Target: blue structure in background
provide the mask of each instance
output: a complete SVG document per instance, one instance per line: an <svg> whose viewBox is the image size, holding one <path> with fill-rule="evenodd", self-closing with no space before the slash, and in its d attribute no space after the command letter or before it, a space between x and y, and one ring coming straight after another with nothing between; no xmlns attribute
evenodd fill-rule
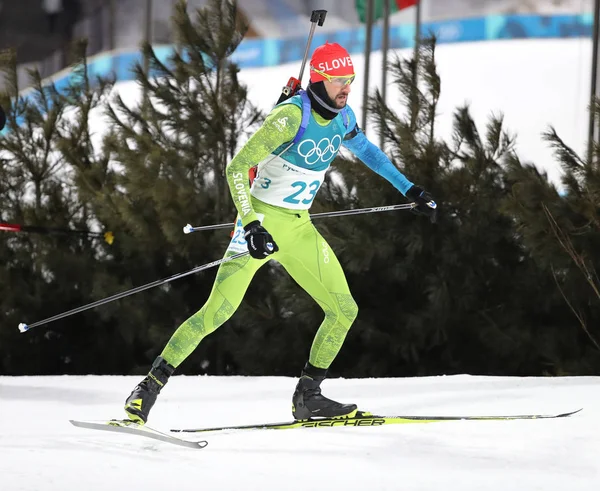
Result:
<svg viewBox="0 0 600 491"><path fill-rule="evenodd" d="M593 24L593 13L581 15L559 15L551 16L529 15L490 16L486 17L423 23L421 35L436 34L439 44L512 39L576 38L592 36ZM284 39L245 39L231 57L242 68L268 67L301 60L304 53L306 38L295 37ZM143 63L139 51L126 52L99 54L88 61L91 74L107 76L113 73L118 81L133 80L131 68L136 63ZM313 38L313 47L328 41L340 43L351 53L363 53L367 31L363 27L353 29L324 33L316 33ZM390 49L396 49L414 47L415 25L393 25L390 30ZM383 42L382 26L375 26L372 35L373 51L381 50ZM157 46L154 51L162 62L167 62L172 50L172 46ZM69 74L54 80L59 89L69 84Z"/></svg>

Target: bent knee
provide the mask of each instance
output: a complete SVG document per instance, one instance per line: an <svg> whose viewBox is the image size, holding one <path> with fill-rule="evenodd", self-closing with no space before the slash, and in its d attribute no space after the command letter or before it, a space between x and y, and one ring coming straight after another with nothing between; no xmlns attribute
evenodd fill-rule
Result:
<svg viewBox="0 0 600 491"><path fill-rule="evenodd" d="M337 294L338 308L339 311L338 320L349 328L356 318L358 314L358 306L351 294Z"/></svg>

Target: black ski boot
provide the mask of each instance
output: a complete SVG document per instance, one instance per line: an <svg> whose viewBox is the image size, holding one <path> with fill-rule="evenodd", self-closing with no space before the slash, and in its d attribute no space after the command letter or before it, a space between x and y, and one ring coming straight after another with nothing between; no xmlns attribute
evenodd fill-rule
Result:
<svg viewBox="0 0 600 491"><path fill-rule="evenodd" d="M175 370L175 368L167 363L163 358L159 356L155 360L149 373L134 389L125 402L125 411L130 419L140 424L146 424L150 410L156 401L157 397L161 390Z"/></svg>
<svg viewBox="0 0 600 491"><path fill-rule="evenodd" d="M327 370L314 367L308 362L303 371L292 398L292 411L293 415L296 420L302 420L314 417L329 418L353 417L356 413L357 407L355 404L342 404L324 397L321 393L320 384L325 378Z"/></svg>

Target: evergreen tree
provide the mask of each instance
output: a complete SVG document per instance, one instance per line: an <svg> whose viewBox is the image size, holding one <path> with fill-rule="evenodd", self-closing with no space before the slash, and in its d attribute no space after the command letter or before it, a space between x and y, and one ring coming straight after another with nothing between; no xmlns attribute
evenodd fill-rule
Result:
<svg viewBox="0 0 600 491"><path fill-rule="evenodd" d="M512 192L505 202L506 213L514 218L523 241L538 266L552 276L554 284L553 295L564 305L568 326L555 326L556 334L546 327L540 340L550 337L561 337L563 341L556 349L555 358L562 361L556 365L563 373L597 373L600 366L600 281L598 277L600 237L599 205L600 201L600 147L598 142L593 142L592 160L583 159L561 139L554 128L550 127L544 134L544 138L555 151L555 156L563 171L562 178L563 190L561 194L534 165L522 163L515 155L510 161L508 172ZM591 110L600 115L600 105L597 100Z"/></svg>
<svg viewBox="0 0 600 491"><path fill-rule="evenodd" d="M88 112L98 105L98 96L92 96L86 68L84 44L76 47L74 73L69 86L59 91L53 83L44 84L38 71L30 71L31 91L25 95L19 94L15 56L13 52L4 52L3 65L7 90L0 96L3 107L7 108L7 129L0 142L1 219L12 223L69 230L87 230L94 223L87 204L81 201L73 177L73 169L65 150L69 148L65 141L74 147L86 145L88 113L82 112L83 105ZM22 321L33 322L86 303L89 298L97 249L96 241L91 235L66 232L62 234L18 234L7 236L0 249L1 259L0 303L2 315L0 335L0 373L61 373L83 369L73 361L78 348L77 337L89 336L89 332L79 334L82 320L71 319L62 323L61 329L43 328L20 336L15 326ZM82 159L89 158L89 147L79 154ZM101 94L103 86L94 93Z"/></svg>
<svg viewBox="0 0 600 491"><path fill-rule="evenodd" d="M235 211L224 173L225 167L262 114L248 100L247 90L238 80L238 67L229 58L243 38L247 26L239 18L236 2L211 0L206 7L196 10L192 18L188 12L186 2L177 2L173 17L176 40L175 52L166 63L161 62L150 45L141 47L148 69L141 64L135 65L136 82L143 95L135 105L117 95L107 109L111 127L104 141L109 160L118 163L101 194L111 196L110 223L123 237L114 248L123 288L128 287L127 283L142 284L218 259L224 252L229 239L227 231L203 232L188 237L181 232L184 223L207 224L234 221ZM127 299L128 329L136 346L134 370L144 371L180 323L199 308L209 295L214 271L183 279L175 285L153 290ZM203 343L203 349L181 368L185 371L224 371L227 359L228 342L217 342L223 334L217 333Z"/></svg>
<svg viewBox="0 0 600 491"><path fill-rule="evenodd" d="M425 220L403 212L361 216L324 222L322 227L335 237L327 235L347 271L350 285L360 307L357 321L336 364L345 375L417 375L464 372L488 374L520 374L561 373L579 351L571 343L574 329L556 292L553 279L528 251L513 217L503 212L501 205L511 196L512 183L506 171L514 160L514 137L505 129L501 115L490 118L484 133L480 133L466 106L458 109L454 116L454 136L446 143L435 136L435 116L441 88L435 65L435 39L423 41L417 60L397 60L390 66L405 109L398 115L384 104L378 92L370 100L370 109L395 163L407 177L432 192L440 204L440 219L434 227ZM400 200L396 190L359 164L338 160L335 170L342 175L347 193L332 190L328 197L361 207L396 203Z"/></svg>
<svg viewBox="0 0 600 491"><path fill-rule="evenodd" d="M0 100L7 113L7 130L0 140L0 221L73 230L115 231L112 246L88 234L6 234L0 244L0 373L144 373L177 326L202 305L210 293L215 269L66 318L22 335L16 329L18 322L39 320L220 258L229 240L228 232L181 233L186 221L201 225L234 220L235 212L224 175L225 166L263 116L251 103L230 58L246 31L234 1L212 0L190 18L185 2L178 2L173 15L177 39L175 53L163 64L148 44L141 48L147 63L134 66L140 97L137 103L113 93L111 81L91 79L81 43L69 86L44 85L38 73L32 72L32 90L25 96L18 94L14 56L3 58L8 88ZM390 376L462 373L521 375L597 373L600 367L598 251L600 222L598 218L600 145L596 142L592 162L579 158L551 128L545 135L564 170L564 196L533 165L521 163L501 116L492 116L482 132L464 105L454 112L454 135L446 142L435 134L435 117L442 86L435 64L435 39L423 41L417 59L396 59L391 66L403 110L394 113L375 92L369 108L394 164L412 181L431 191L441 206L438 224L403 211L319 220L315 223L341 260L360 313L330 374L349 376ZM178 373L226 373L296 375L306 360L322 311L276 263L259 270L237 314L224 326L205 340ZM396 189L346 153L337 158L311 212L385 205L404 201ZM91 125L99 111L104 112L106 126Z"/></svg>

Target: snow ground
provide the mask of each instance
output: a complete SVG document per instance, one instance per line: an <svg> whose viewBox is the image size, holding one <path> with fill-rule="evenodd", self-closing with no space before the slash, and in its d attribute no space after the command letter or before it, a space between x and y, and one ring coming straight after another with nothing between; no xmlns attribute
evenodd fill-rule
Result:
<svg viewBox="0 0 600 491"><path fill-rule="evenodd" d="M362 490L592 491L600 488L600 428L597 417L600 406L600 377L528 378L488 377L462 375L420 378L370 379L332 379L323 384L325 395L358 403L360 408L378 413L427 415L559 413L584 407L584 411L567 419L514 421L466 421L364 428L329 428L206 434L209 446L202 450L187 449L140 437L88 430L71 426L68 420L122 418L122 402L140 377L110 376L0 377L0 491L52 491L133 489L137 491L170 490ZM150 418L149 425L162 429L285 421L290 419L290 400L295 380L282 377L206 377L174 376L164 390Z"/></svg>

